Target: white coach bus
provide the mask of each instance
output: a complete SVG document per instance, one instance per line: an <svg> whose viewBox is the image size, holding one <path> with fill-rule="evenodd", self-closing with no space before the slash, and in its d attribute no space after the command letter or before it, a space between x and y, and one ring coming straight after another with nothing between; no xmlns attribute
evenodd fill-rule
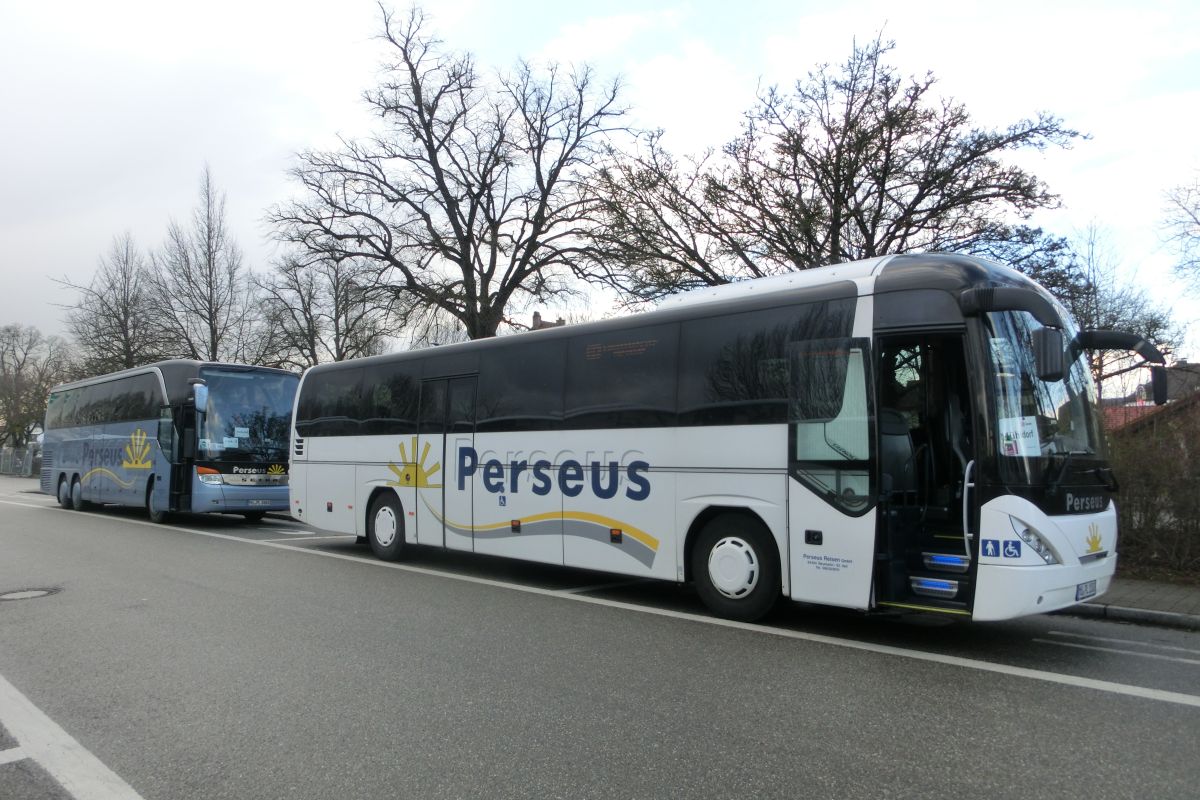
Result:
<svg viewBox="0 0 1200 800"><path fill-rule="evenodd" d="M713 613L748 621L762 616L781 598L864 610L917 609L991 621L1059 609L1105 592L1116 566L1115 481L1107 465L1086 348L1130 349L1161 365L1162 354L1136 336L1108 331L1081 331L1045 290L1011 269L973 257L904 254L700 290L673 298L654 311L610 320L314 367L302 377L293 417L290 496L292 516L317 528L364 537L379 558L396 559L415 544L682 582L691 581ZM1154 367L1156 396L1165 399L1165 370Z"/></svg>

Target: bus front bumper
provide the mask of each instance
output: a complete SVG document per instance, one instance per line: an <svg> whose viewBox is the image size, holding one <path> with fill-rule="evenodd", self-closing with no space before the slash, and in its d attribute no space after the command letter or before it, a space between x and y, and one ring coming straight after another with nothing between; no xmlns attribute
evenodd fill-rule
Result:
<svg viewBox="0 0 1200 800"><path fill-rule="evenodd" d="M1037 566L1008 566L985 564L979 565L972 618L979 621L1003 620L1058 610L1091 600L1104 594L1110 586L1117 565L1117 555L1111 552L1107 557L1084 563Z"/></svg>
<svg viewBox="0 0 1200 800"><path fill-rule="evenodd" d="M193 482L192 511L198 513L210 513L233 512L242 513L265 512L288 512L289 508L288 486L237 486L225 484L206 484L197 479Z"/></svg>

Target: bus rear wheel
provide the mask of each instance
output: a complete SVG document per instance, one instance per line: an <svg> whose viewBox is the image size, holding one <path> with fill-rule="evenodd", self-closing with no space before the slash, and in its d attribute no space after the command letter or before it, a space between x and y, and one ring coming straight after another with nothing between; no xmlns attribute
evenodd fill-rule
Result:
<svg viewBox="0 0 1200 800"><path fill-rule="evenodd" d="M399 502L391 493L380 494L372 503L367 518L367 539L374 554L382 560L395 561L401 559L404 542L403 519Z"/></svg>
<svg viewBox="0 0 1200 800"><path fill-rule="evenodd" d="M77 476L72 480L71 491L71 506L73 510L82 511L90 509L93 505L91 502L84 500L82 493L82 486L80 478Z"/></svg>
<svg viewBox="0 0 1200 800"><path fill-rule="evenodd" d="M779 559L769 532L756 520L738 514L724 514L712 520L700 533L691 554L691 570L698 594L707 607L718 616L729 619L750 622L759 619L770 611L778 601L781 591Z"/></svg>
<svg viewBox="0 0 1200 800"><path fill-rule="evenodd" d="M72 507L70 484L65 476L62 476L58 482L57 493L57 499L60 506L64 509L70 510Z"/></svg>

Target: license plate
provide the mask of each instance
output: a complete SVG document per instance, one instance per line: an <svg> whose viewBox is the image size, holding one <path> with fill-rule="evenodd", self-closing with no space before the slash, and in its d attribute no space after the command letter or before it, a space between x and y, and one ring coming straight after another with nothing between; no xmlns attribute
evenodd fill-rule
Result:
<svg viewBox="0 0 1200 800"><path fill-rule="evenodd" d="M1087 599L1096 595L1097 584L1096 580L1092 580L1078 584L1076 590L1076 601Z"/></svg>
<svg viewBox="0 0 1200 800"><path fill-rule="evenodd" d="M272 501L268 500L260 500L252 499L248 501L250 506L265 506L270 505ZM1093 593L1094 591L1094 585L1093 587ZM1094 580L1092 583L1094 584Z"/></svg>

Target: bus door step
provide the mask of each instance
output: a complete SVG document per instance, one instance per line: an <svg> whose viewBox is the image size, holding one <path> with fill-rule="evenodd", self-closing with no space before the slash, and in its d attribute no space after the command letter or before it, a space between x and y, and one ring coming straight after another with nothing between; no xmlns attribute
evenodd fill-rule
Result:
<svg viewBox="0 0 1200 800"><path fill-rule="evenodd" d="M931 552L923 552L922 557L922 562L925 569L931 571L953 573L967 573L971 562L969 557L963 555Z"/></svg>
<svg viewBox="0 0 1200 800"><path fill-rule="evenodd" d="M958 597L961 582L953 579L918 576L910 576L910 588L913 595L948 600L952 600Z"/></svg>

